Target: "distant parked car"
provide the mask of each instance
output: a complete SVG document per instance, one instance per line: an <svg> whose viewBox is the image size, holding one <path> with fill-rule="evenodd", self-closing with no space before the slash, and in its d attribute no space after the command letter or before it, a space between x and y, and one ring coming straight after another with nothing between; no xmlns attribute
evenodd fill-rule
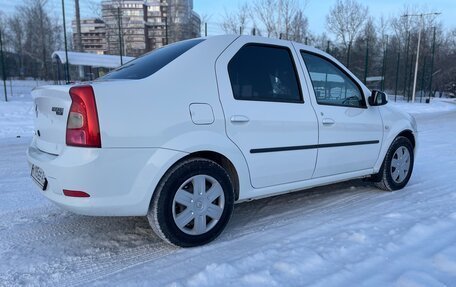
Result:
<svg viewBox="0 0 456 287"><path fill-rule="evenodd" d="M414 118L388 107L386 95L378 91L370 91L347 69L331 56L317 49L289 41L246 36L219 36L184 41L161 48L132 61L96 81L84 85L48 86L34 90L36 117L35 121L36 133L28 150L28 160L31 166L31 175L41 188L43 195L61 207L81 214L103 216L146 216L157 235L171 244L186 247L209 243L221 233L230 218L235 203L357 178L369 178L383 189L393 191L404 187L411 177L417 140L417 128Z"/></svg>

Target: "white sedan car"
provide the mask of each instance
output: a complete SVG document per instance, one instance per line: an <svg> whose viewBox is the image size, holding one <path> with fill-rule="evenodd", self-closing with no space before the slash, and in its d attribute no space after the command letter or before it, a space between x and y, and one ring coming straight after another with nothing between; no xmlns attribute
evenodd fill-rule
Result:
<svg viewBox="0 0 456 287"><path fill-rule="evenodd" d="M371 92L348 70L330 55L311 47L288 41L247 36L219 36L187 40L161 48L134 60L93 82L81 85L45 86L33 91L36 112L35 135L27 153L33 179L37 182L43 195L61 207L79 214L102 216L146 216L157 235L173 245L188 247L204 244L216 238L227 224L235 203L357 178L368 178L384 190L402 189L408 182L412 172L417 141L417 130L414 118L387 106L386 94L378 91Z"/></svg>

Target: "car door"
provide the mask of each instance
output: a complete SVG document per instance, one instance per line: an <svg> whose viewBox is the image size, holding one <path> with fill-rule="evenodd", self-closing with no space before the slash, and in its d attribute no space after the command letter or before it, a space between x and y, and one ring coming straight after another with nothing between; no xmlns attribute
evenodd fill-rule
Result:
<svg viewBox="0 0 456 287"><path fill-rule="evenodd" d="M318 129L316 115L310 104L307 88L301 90L301 81L304 75L302 69L296 69L296 61L299 56L294 50L291 43L283 42L277 45L277 40L254 37L240 37L225 50L216 62L216 69L220 100L225 114L227 136L237 145L248 163L252 187L258 188L311 179L315 167L317 149L304 149L303 146L316 145L318 140Z"/></svg>
<svg viewBox="0 0 456 287"><path fill-rule="evenodd" d="M317 113L319 125L319 144L316 168L313 177L315 178L345 173L372 169L377 161L383 136L383 126L381 116L378 107L368 107L366 99L369 92L351 73L339 64L332 57L323 55L315 51L310 51L297 47L301 56L302 63L305 68L308 82L312 83L312 102Z"/></svg>

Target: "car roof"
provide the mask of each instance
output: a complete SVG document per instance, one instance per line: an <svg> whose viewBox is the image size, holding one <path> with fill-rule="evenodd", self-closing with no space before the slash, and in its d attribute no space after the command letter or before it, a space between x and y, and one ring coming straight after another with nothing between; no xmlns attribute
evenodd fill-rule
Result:
<svg viewBox="0 0 456 287"><path fill-rule="evenodd" d="M261 36L245 35L216 35L218 36L213 36L201 37L208 40L214 40L222 38L227 38L232 39L232 41L243 38L250 42L255 43L262 43L259 39L268 39L268 42L278 45L282 45L292 43L301 50L304 50L318 54L320 54L337 61L337 60L329 54L324 51L319 49L312 46L306 45L305 44L289 40L280 39Z"/></svg>

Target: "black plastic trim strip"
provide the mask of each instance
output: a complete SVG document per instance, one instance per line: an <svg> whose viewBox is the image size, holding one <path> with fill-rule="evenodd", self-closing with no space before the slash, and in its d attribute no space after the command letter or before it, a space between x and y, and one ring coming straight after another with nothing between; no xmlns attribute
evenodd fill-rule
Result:
<svg viewBox="0 0 456 287"><path fill-rule="evenodd" d="M251 148L250 153L254 154L256 153L260 153L279 152L283 151L304 150L308 149L327 148L335 147L354 146L361 145L378 144L380 140L373 140L371 141L347 142L340 143L320 144L312 145L296 146L280 147L266 148L252 149Z"/></svg>

